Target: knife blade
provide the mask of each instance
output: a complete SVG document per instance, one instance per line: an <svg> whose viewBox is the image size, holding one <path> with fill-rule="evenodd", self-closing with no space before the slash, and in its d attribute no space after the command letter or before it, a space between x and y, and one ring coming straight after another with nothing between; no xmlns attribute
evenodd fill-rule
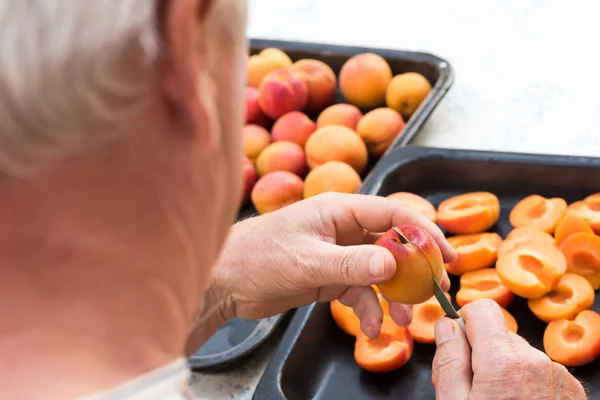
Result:
<svg viewBox="0 0 600 400"><path fill-rule="evenodd" d="M452 304L448 299L436 279L432 275L432 279L434 284L434 295L447 317L456 321L457 321L466 334L466 329L463 318L461 318Z"/></svg>

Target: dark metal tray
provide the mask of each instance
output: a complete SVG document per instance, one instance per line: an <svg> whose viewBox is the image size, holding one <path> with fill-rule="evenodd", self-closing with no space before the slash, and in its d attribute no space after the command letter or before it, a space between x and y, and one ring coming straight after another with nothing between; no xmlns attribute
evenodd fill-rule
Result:
<svg viewBox="0 0 600 400"><path fill-rule="evenodd" d="M512 228L508 220L510 209L524 196L534 193L550 197L562 197L570 203L600 190L600 158L593 158L452 150L409 146L392 152L379 163L362 189L362 193L386 196L397 191L408 191L422 195L436 206L444 199L463 192L484 190L493 192L499 197L501 205L500 221L491 229L505 237ZM254 394L254 399L417 399L435 399L431 380L431 366L436 346L416 344L411 360L403 368L388 374L370 374L360 369L353 360L354 339L340 330L333 320L327 303L319 303L298 309ZM530 312L524 299L516 297L509 309L519 324L519 333L539 349L543 350L542 339L545 325ZM572 370L575 376L586 384L591 399L600 399L600 358L592 363ZM453 300L459 285L459 280L453 276L451 293ZM600 312L600 296L597 295L593 309Z"/></svg>
<svg viewBox="0 0 600 400"><path fill-rule="evenodd" d="M429 95L406 123L402 133L390 147L402 147L409 143L415 136L453 83L453 72L448 62L436 56L426 53L321 44L253 39L250 42L251 54L256 54L265 48L274 47L285 51L293 61L305 58L317 59L326 63L338 74L344 62L353 55L369 52L378 53L387 60L394 74L412 71L420 73L426 77L433 86ZM247 321L235 319L222 328L188 361L194 370L232 368L245 361L247 356L270 337L284 315L280 315L261 321ZM238 220L256 215L256 210L250 204L240 211ZM338 89L336 103L345 102ZM366 171L365 176L371 170L376 160L372 160Z"/></svg>

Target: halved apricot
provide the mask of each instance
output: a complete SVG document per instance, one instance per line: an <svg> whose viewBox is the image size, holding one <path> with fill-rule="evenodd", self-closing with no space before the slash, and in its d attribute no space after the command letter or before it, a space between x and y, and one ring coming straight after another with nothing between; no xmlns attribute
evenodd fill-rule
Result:
<svg viewBox="0 0 600 400"><path fill-rule="evenodd" d="M489 192L471 192L451 197L443 201L438 207L437 216L439 225L446 230L454 234L465 234L485 232L497 222L500 214L500 205L497 196Z"/></svg>
<svg viewBox="0 0 600 400"><path fill-rule="evenodd" d="M590 233L580 232L570 236L561 244L560 249L566 257L567 263L567 271L580 275L587 279L595 290L600 289L600 237Z"/></svg>
<svg viewBox="0 0 600 400"><path fill-rule="evenodd" d="M594 233L594 232L587 222L581 217L576 214L571 212L567 212L563 218L559 222L555 230L554 235L555 239L555 243L558 247L566 238L575 233L583 232L590 233Z"/></svg>
<svg viewBox="0 0 600 400"><path fill-rule="evenodd" d="M502 314L503 314L506 325L508 331L515 333L519 332L518 331L518 324L516 320L509 311L501 307Z"/></svg>
<svg viewBox="0 0 600 400"><path fill-rule="evenodd" d="M385 299L381 293L378 293L377 295L384 315L390 315L390 307L389 302Z"/></svg>
<svg viewBox="0 0 600 400"><path fill-rule="evenodd" d="M572 213L584 219L593 230L595 233L600 235L600 193L595 193L585 198L584 200L575 202L570 205L567 210L568 213Z"/></svg>
<svg viewBox="0 0 600 400"><path fill-rule="evenodd" d="M502 307L508 307L512 302L514 298L514 294L503 284L495 268L486 268L465 273L460 277L460 288L456 295L456 301L460 307L477 300L484 299L491 299L495 301Z"/></svg>
<svg viewBox="0 0 600 400"><path fill-rule="evenodd" d="M523 227L515 228L510 232L498 248L498 256L510 250L520 243L531 242L538 242L552 246L555 242L553 236L542 230L534 227L525 226Z"/></svg>
<svg viewBox="0 0 600 400"><path fill-rule="evenodd" d="M360 320L352 308L341 303L339 300L336 299L330 302L330 310L333 318L336 323L343 331L352 336L356 336L362 332L360 326Z"/></svg>
<svg viewBox="0 0 600 400"><path fill-rule="evenodd" d="M497 250L502 242L501 236L496 233L491 233L484 233L461 235L448 238L448 241L457 253L457 258L451 263L445 265L447 272L454 275L461 275L467 272L492 266L495 262L497 258Z"/></svg>
<svg viewBox="0 0 600 400"><path fill-rule="evenodd" d="M390 316L385 316L382 324L380 337L372 339L360 332L356 339L355 345L354 356L356 363L362 368L370 372L379 373L389 372L400 368L410 360L413 350L413 340L407 328L398 326Z"/></svg>
<svg viewBox="0 0 600 400"><path fill-rule="evenodd" d="M557 285L551 292L540 298L528 300L528 305L533 314L541 320L545 322L562 319L573 319L580 312L586 309L590 309L594 302L595 298L594 290L591 285L586 279L579 275L567 272L562 276Z"/></svg>
<svg viewBox="0 0 600 400"><path fill-rule="evenodd" d="M538 228L548 233L552 234L561 218L565 215L567 208L567 204L565 200L561 198L546 198L539 195L535 194L526 197L521 200L514 206L509 215L509 221L514 228L528 226Z"/></svg>
<svg viewBox="0 0 600 400"><path fill-rule="evenodd" d="M500 278L505 286L512 292L517 295L528 299L541 297L550 292L555 288L560 278L565 272L567 268L567 260L561 251L556 247L534 242L518 244L511 250L501 255L497 260L496 269Z"/></svg>
<svg viewBox="0 0 600 400"><path fill-rule="evenodd" d="M573 320L563 319L552 321L546 327L543 338L543 343L546 354L554 361L568 367L574 367L586 365L595 359L600 356L600 316L597 312L590 310L583 310Z"/></svg>
<svg viewBox="0 0 600 400"><path fill-rule="evenodd" d="M426 344L431 344L435 343L435 336L434 332L436 322L446 315L437 300L433 295L432 297L423 303L419 304L413 306L413 316L408 328L415 342ZM451 299L449 294L445 293L449 301Z"/></svg>
<svg viewBox="0 0 600 400"><path fill-rule="evenodd" d="M418 213L424 216L428 219L435 223L437 219L436 216L437 212L433 204L426 199L416 194L408 192L397 192L386 196L387 198L403 202L407 206Z"/></svg>

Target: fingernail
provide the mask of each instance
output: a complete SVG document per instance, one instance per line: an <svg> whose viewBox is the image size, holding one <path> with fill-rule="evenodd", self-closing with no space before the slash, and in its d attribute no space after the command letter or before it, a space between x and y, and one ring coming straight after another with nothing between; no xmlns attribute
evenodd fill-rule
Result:
<svg viewBox="0 0 600 400"><path fill-rule="evenodd" d="M454 324L450 320L446 318L442 318L435 326L435 341L438 346L453 338L454 334L455 334L454 329Z"/></svg>
<svg viewBox="0 0 600 400"><path fill-rule="evenodd" d="M370 274L374 277L380 277L384 275L384 257L383 253L375 253L370 257L369 264L369 270Z"/></svg>

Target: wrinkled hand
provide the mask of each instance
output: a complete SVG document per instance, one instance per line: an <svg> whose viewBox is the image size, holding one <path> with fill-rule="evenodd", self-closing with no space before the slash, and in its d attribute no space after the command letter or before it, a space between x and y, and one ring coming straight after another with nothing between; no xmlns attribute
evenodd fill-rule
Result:
<svg viewBox="0 0 600 400"><path fill-rule="evenodd" d="M521 337L508 331L499 306L493 300L480 300L466 305L459 312L465 321L467 332L466 336L456 323L446 318L439 321L435 327L437 349L433 365L433 371L437 400L489 399L553 399L586 400L586 395L580 382L569 373L565 367L552 361L547 355L531 346Z"/></svg>
<svg viewBox="0 0 600 400"><path fill-rule="evenodd" d="M430 233L439 246L446 262L453 260L456 254L436 225L397 201L375 196L328 193L293 204L275 212L240 222L233 227L215 270L215 284L222 289L227 297L226 317L265 318L315 301L324 302L338 298L342 303L352 307L361 320L361 328L368 336L377 337L384 314L375 292L369 285L389 280L395 273L396 264L392 255L386 248L372 245L380 235L393 226L413 224L421 227ZM405 325L410 322L410 308L397 304L391 304L390 313L399 324ZM442 285L449 289L449 281L446 275Z"/></svg>

